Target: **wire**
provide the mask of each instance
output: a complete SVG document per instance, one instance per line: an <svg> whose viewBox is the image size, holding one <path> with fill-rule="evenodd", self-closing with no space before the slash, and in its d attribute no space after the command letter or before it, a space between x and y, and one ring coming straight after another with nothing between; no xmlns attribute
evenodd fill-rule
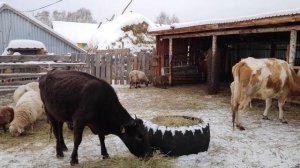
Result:
<svg viewBox="0 0 300 168"><path fill-rule="evenodd" d="M64 0L59 0L57 1L52 3L41 7L36 9L25 11L21 11L24 12L33 12L37 10L38 10L51 6L60 2Z"/></svg>

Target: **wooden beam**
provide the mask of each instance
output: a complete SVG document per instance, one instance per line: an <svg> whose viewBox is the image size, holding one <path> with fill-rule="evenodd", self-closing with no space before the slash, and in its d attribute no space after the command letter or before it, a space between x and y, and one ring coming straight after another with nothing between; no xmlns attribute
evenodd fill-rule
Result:
<svg viewBox="0 0 300 168"><path fill-rule="evenodd" d="M39 77L46 74L46 72L43 72L39 73L14 73L0 74L0 79L12 78L16 78L29 77L27 78L34 77Z"/></svg>
<svg viewBox="0 0 300 168"><path fill-rule="evenodd" d="M0 58L0 62L20 62L37 61L44 61L61 62L71 62L71 57L69 56L50 55L41 56L35 55L34 55L12 55L8 56L1 56Z"/></svg>
<svg viewBox="0 0 300 168"><path fill-rule="evenodd" d="M169 40L169 85L172 85L172 62L173 48L173 40L171 37Z"/></svg>
<svg viewBox="0 0 300 168"><path fill-rule="evenodd" d="M296 53L297 36L297 32L296 30L292 30L290 33L290 42L289 57L289 62L288 62L290 66L293 66L294 64Z"/></svg>
<svg viewBox="0 0 300 168"><path fill-rule="evenodd" d="M228 35L247 34L264 33L283 32L288 32L294 30L300 30L300 26L281 26L281 27L263 28L253 28L233 30L214 31L206 32L201 32L185 34L170 35L160 36L161 39L178 38L185 38L202 37L216 35L218 36L223 35Z"/></svg>
<svg viewBox="0 0 300 168"><path fill-rule="evenodd" d="M208 86L211 87L211 94L215 94L216 92L216 82L218 82L216 78L216 70L217 66L216 68L217 58L217 37L218 36L214 35L212 37L212 58L211 65L212 63L211 68L211 82L212 86Z"/></svg>
<svg viewBox="0 0 300 168"><path fill-rule="evenodd" d="M56 68L73 67L80 67L86 65L85 63L58 63L38 62L33 63L27 62L29 63L0 63L0 69L13 68L27 68L40 67L46 67L50 66L50 68Z"/></svg>

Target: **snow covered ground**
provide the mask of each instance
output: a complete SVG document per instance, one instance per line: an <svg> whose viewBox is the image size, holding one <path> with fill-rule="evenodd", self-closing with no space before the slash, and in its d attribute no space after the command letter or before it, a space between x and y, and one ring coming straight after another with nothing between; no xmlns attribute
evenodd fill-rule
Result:
<svg viewBox="0 0 300 168"><path fill-rule="evenodd" d="M270 120L262 120L261 116L264 106L262 102L253 102L253 108L248 110L242 117L246 130L242 131L232 129L230 106L230 94L229 89L222 90L220 94L211 96L205 94L205 87L201 85L197 85L177 86L166 89L162 89L150 87L139 89L131 89L127 86L114 86L121 102L132 116L136 115L142 119L149 120L155 116L160 115L187 115L201 118L210 124L211 134L211 139L210 146L207 152L191 155L183 156L171 159L173 167L235 167L242 168L252 167L293 168L300 167L300 116L299 107L292 106L289 104L285 107L287 110L286 117L290 124L283 124L278 121L278 112L276 107L272 107L273 112L270 112ZM66 138L66 142L69 149L62 160L55 157L55 146L54 139L45 141L39 140L29 143L22 143L22 139L8 148L0 145L0 166L12 168L15 167L57 167L69 165L69 158L71 154L73 144L71 138ZM99 142L97 136L86 134L79 148L79 162L82 163L92 160L97 160L101 159ZM106 138L107 149L111 157L130 154L128 150L125 146L117 137L111 135ZM0 138L4 134L0 131Z"/></svg>

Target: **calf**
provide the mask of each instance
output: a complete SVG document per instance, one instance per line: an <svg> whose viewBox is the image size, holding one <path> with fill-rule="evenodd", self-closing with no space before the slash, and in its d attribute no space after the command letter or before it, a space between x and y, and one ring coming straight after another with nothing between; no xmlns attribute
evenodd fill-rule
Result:
<svg viewBox="0 0 300 168"><path fill-rule="evenodd" d="M71 165L78 164L78 156L77 151L82 139L82 134L85 126L88 126L94 134L97 134L100 140L101 148L101 153L105 159L108 155L104 142L105 135L112 134L117 135L125 144L131 153L139 157L144 157L151 156L152 150L149 144L148 134L147 134L142 120L137 118L133 119L119 101L114 89L106 82L102 80L83 72L73 71L54 70L48 72L47 75L41 77L39 82L41 97L45 107L45 111L53 127L53 131L56 138L56 147L57 157L63 157L63 150L67 150L63 137L62 130L63 122L73 122L74 142L74 148L71 157Z"/></svg>
<svg viewBox="0 0 300 168"><path fill-rule="evenodd" d="M3 107L2 109L1 107L0 114L0 127L2 127L5 133L7 129L6 130L6 125L10 123L11 123L12 119L13 121L14 116L14 112L13 108L9 107Z"/></svg>
<svg viewBox="0 0 300 168"><path fill-rule="evenodd" d="M166 75L163 75L159 76L155 76L153 79L153 85L156 87L160 87L166 89L169 81L168 77Z"/></svg>

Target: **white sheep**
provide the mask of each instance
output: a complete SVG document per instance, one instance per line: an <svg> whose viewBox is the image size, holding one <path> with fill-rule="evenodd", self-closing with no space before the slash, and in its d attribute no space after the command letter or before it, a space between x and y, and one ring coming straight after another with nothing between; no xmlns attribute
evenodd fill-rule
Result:
<svg viewBox="0 0 300 168"><path fill-rule="evenodd" d="M29 84L19 86L14 92L13 97L14 102L17 103L21 96L26 92L30 90L33 90L39 92L39 83L37 82L32 82L28 83Z"/></svg>
<svg viewBox="0 0 300 168"><path fill-rule="evenodd" d="M131 86L134 85L135 85L135 88L140 87L140 84L145 83L146 86L148 86L149 82L150 84L149 80L143 71L136 70L133 70L129 73L130 87L131 90Z"/></svg>
<svg viewBox="0 0 300 168"><path fill-rule="evenodd" d="M10 125L9 129L10 133L14 136L18 136L25 131L25 129L29 126L33 126L34 122L38 119L37 118L41 116L44 111L43 104L40 97L40 93L35 91L26 91L21 97L14 108L14 118Z"/></svg>

